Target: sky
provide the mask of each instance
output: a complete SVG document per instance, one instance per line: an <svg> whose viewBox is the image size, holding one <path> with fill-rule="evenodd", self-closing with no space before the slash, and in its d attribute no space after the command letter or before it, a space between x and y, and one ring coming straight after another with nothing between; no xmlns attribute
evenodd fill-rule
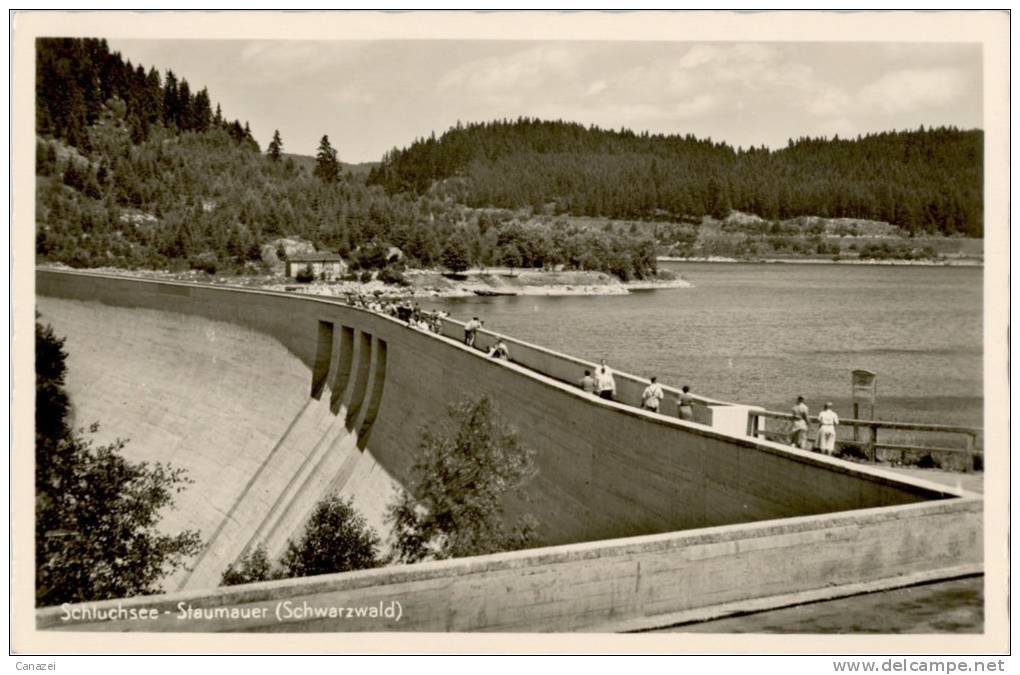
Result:
<svg viewBox="0 0 1020 675"><path fill-rule="evenodd" d="M110 47L137 64L172 70L196 91L204 86L229 119L249 120L256 139L264 149L278 128L286 152L313 155L324 133L345 162L379 161L384 152L435 132L437 136L454 124L523 116L566 120L640 132L692 134L737 146L783 147L790 138L857 134L932 125L982 128L982 52L979 43L735 42L728 43L477 40L303 41L265 40L109 40Z"/></svg>

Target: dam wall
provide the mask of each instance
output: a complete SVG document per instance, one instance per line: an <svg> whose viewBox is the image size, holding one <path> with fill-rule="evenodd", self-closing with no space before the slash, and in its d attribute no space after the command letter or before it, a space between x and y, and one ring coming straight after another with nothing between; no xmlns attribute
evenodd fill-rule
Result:
<svg viewBox="0 0 1020 675"><path fill-rule="evenodd" d="M830 598L980 572L981 568L981 499L958 499L877 509L580 544L219 589L80 605L73 610L146 610L153 618L144 620L74 618L70 608L53 607L36 612L38 629L169 632L259 631L274 632L409 631L492 631L496 632L633 631ZM210 614L187 613L197 608Z"/></svg>
<svg viewBox="0 0 1020 675"><path fill-rule="evenodd" d="M497 361L461 343L462 327L449 321L442 336L414 330L393 318L346 306L328 298L38 269L36 295L118 307L180 314L184 344L189 340L187 316L234 324L277 340L302 367L306 401L279 438L266 448L261 461L224 487L235 494L213 531L202 528L206 549L178 588L188 591L216 586L223 569L252 545L263 541L274 555L297 533L317 501L331 489L352 496L373 523L379 523L394 487L407 481L422 428L444 416L448 404L466 397L493 396L504 419L518 430L522 443L536 450L539 472L524 501L509 504L511 513L531 512L540 524L539 537L543 545L561 545L882 507L961 503L959 492L918 481L900 479L874 469L826 457L589 396L573 385L586 363L521 341L507 339L514 362ZM936 557L968 547L974 537L933 542ZM643 380L617 372L618 393L626 402ZM263 396L274 397L278 383L267 379ZM705 400L701 418L710 421L713 402ZM224 462L229 466L232 450L224 447ZM935 569L921 559L915 569Z"/></svg>

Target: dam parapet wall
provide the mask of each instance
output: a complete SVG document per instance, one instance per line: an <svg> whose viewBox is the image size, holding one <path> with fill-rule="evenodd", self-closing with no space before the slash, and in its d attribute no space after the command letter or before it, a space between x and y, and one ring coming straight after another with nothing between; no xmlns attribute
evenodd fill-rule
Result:
<svg viewBox="0 0 1020 675"><path fill-rule="evenodd" d="M353 632L357 631L494 632L636 631L879 590L981 572L981 500L964 499L822 516L580 544L219 589L38 610L38 629L169 632ZM113 612L143 609L152 612L152 620L72 618L72 611Z"/></svg>

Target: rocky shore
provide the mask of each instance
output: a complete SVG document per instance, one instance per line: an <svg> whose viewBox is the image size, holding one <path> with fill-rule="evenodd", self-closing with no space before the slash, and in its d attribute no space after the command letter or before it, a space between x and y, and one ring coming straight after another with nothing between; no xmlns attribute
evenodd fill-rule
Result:
<svg viewBox="0 0 1020 675"><path fill-rule="evenodd" d="M404 274L409 285L386 284L376 279L365 282L349 280L302 283L277 275L212 275L196 270L173 272L162 270L127 270L112 268L95 268L85 271L143 278L217 284L337 297L352 295L369 295L388 298L405 297L436 298L440 297L626 295L632 291L690 287L690 283L681 277L665 273L659 278L624 282L607 273L582 271L545 271L496 269L476 270L461 274L447 274L431 270L409 270ZM62 264L48 266L60 269L70 269Z"/></svg>

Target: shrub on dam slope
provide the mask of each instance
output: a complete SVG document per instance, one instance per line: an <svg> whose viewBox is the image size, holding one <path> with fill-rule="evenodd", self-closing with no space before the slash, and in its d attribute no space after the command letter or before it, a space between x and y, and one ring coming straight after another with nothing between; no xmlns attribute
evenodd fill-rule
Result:
<svg viewBox="0 0 1020 675"><path fill-rule="evenodd" d="M247 552L234 564L229 565L222 575L220 586L228 586L277 579L301 577L352 571L377 567L382 563L379 554L380 537L368 526L364 517L355 508L352 500L333 494L319 501L300 538L290 541L278 565L271 563L263 544Z"/></svg>
<svg viewBox="0 0 1020 675"><path fill-rule="evenodd" d="M534 451L523 446L512 428L500 423L492 400L486 396L476 401L465 400L451 405L446 418L425 429L415 459L410 483L389 508L388 520L393 524L395 558L404 562L470 556L526 548L535 544L536 523L530 514L508 523L504 513L504 498L511 495L524 498L523 488L537 473Z"/></svg>

